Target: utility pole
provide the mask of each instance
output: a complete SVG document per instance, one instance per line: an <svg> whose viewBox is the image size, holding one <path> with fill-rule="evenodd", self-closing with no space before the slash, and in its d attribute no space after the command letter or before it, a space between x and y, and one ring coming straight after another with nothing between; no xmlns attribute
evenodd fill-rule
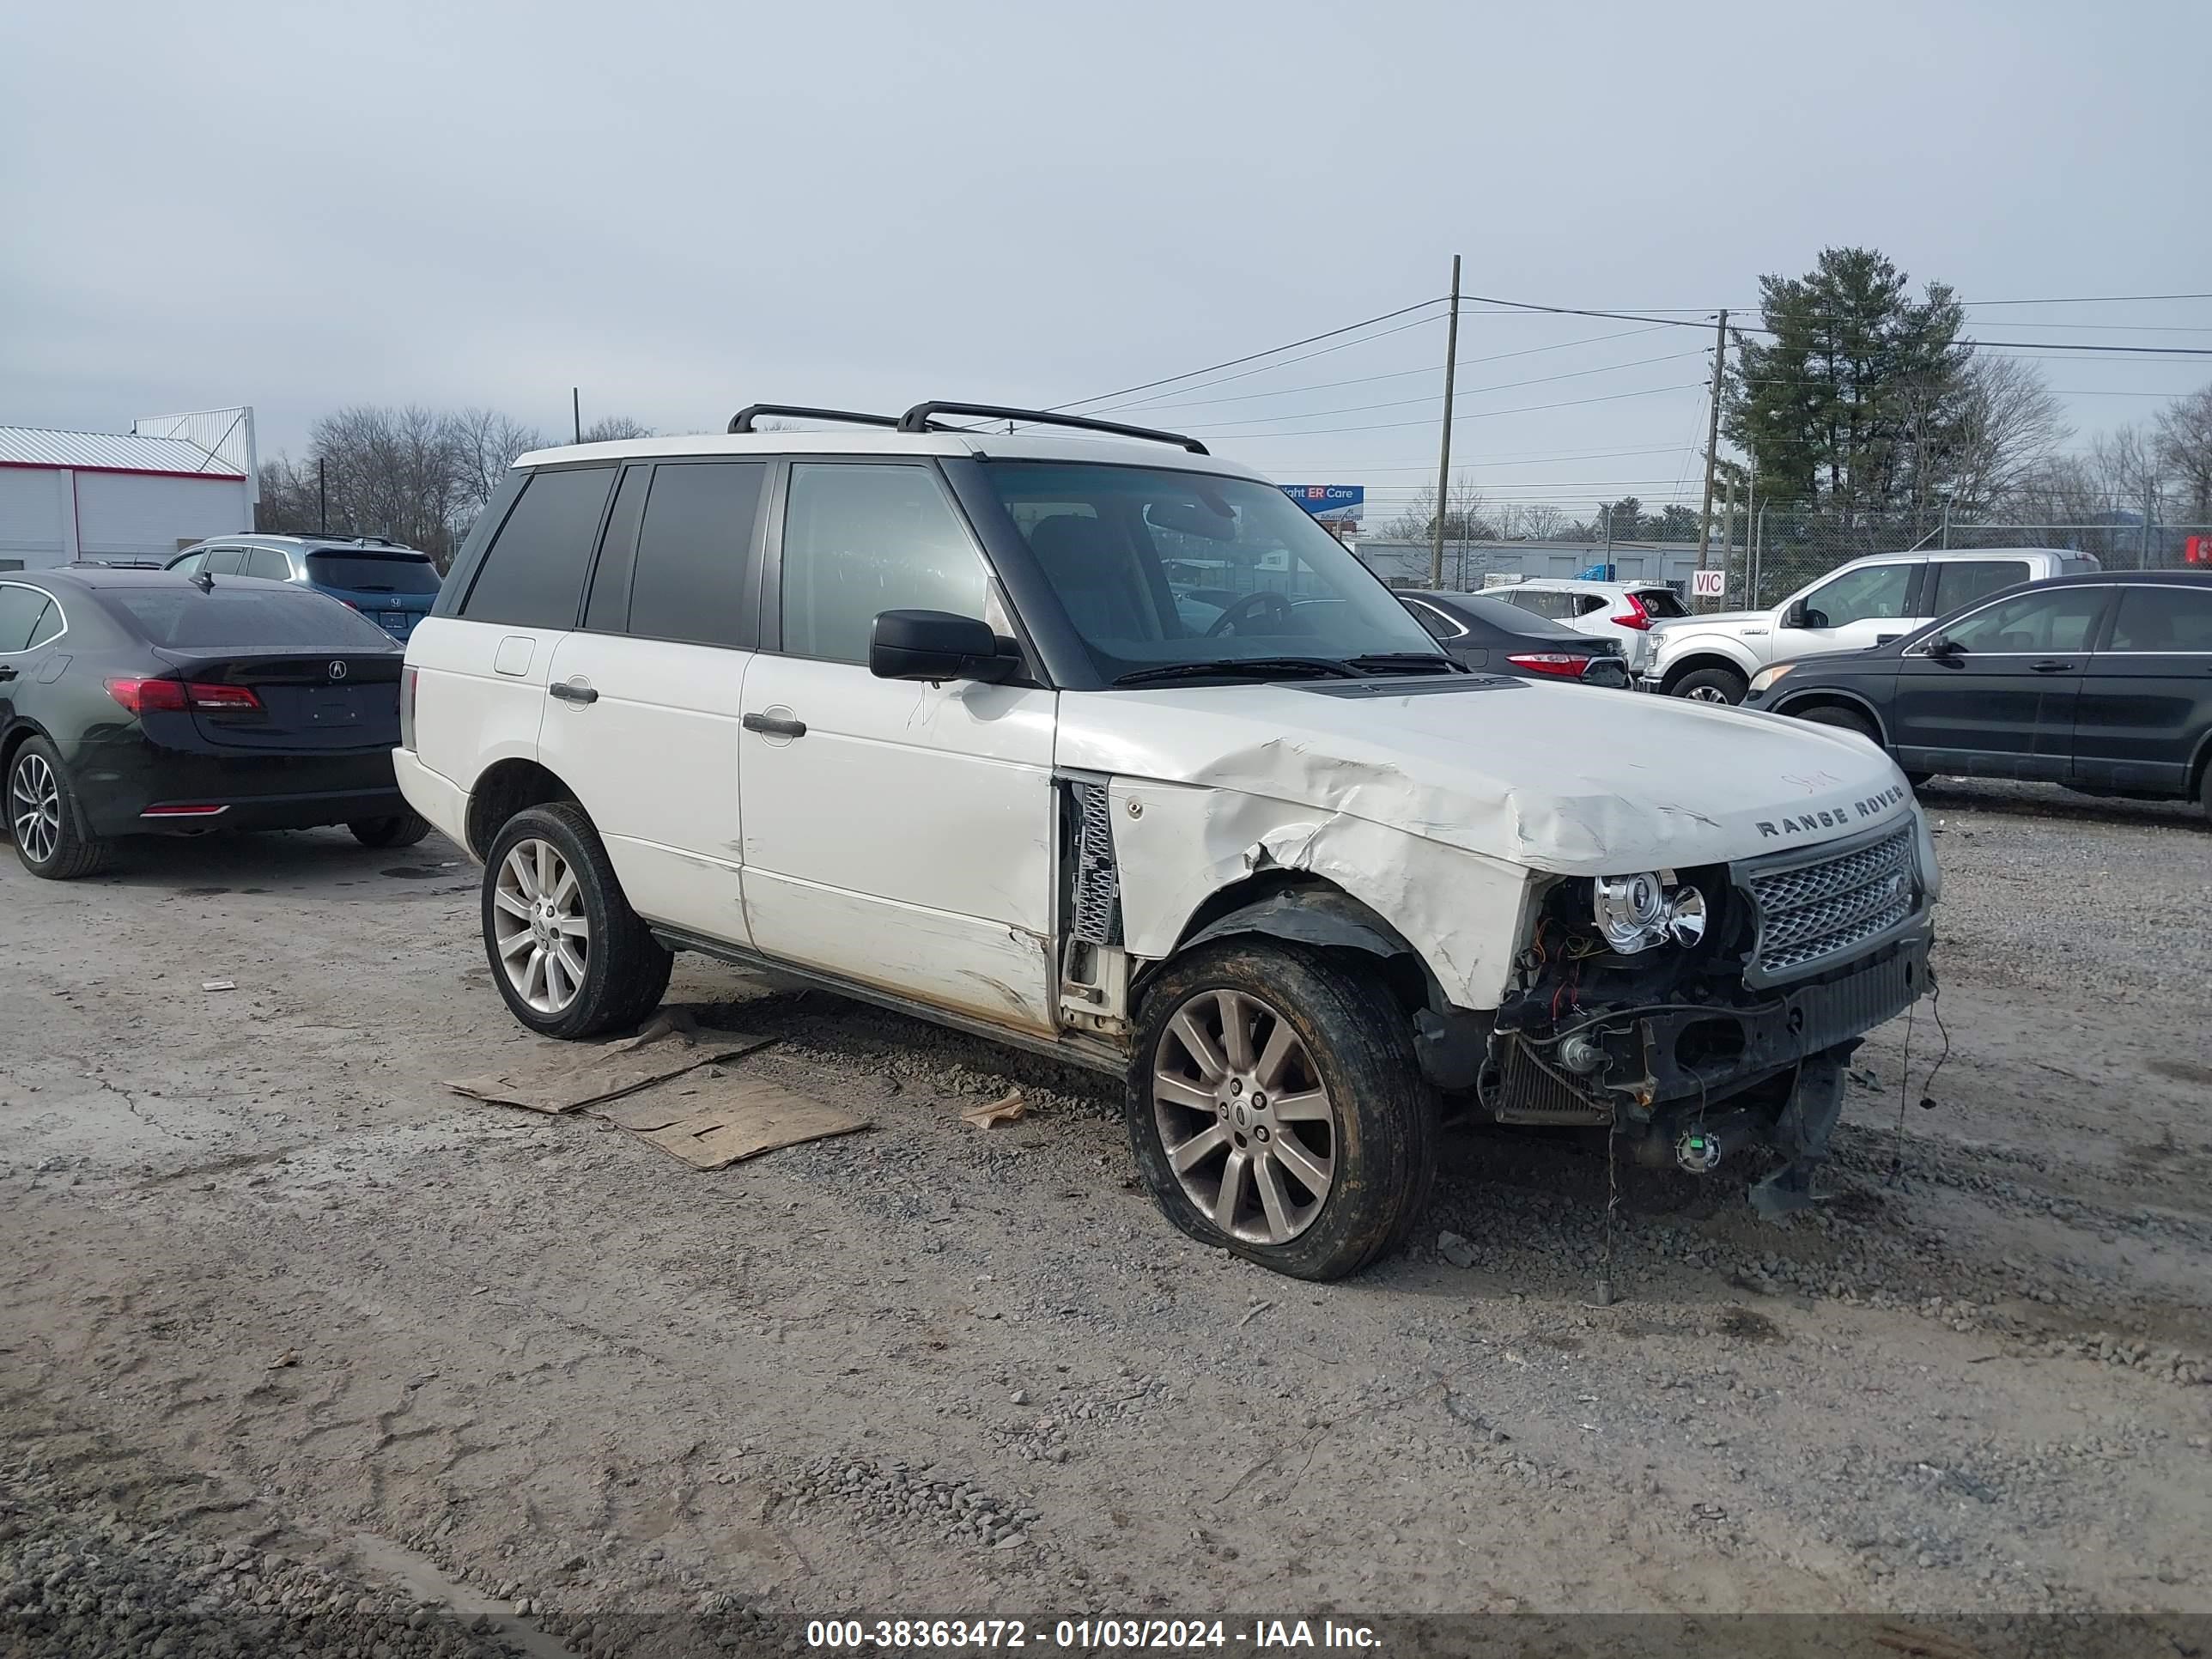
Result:
<svg viewBox="0 0 2212 1659"><path fill-rule="evenodd" d="M2150 568L2154 520L2156 500L2156 485L2154 480L2146 478L2144 489L2143 525L2138 568L2147 569Z"/></svg>
<svg viewBox="0 0 2212 1659"><path fill-rule="evenodd" d="M580 389L572 386L572 418L574 425L574 442L581 443Z"/></svg>
<svg viewBox="0 0 2212 1659"><path fill-rule="evenodd" d="M1457 334L1461 286L1461 255L1453 255L1441 433L1439 469L1431 550L1431 588L1439 588L1443 586L1444 533L1448 503Z"/></svg>
<svg viewBox="0 0 2212 1659"><path fill-rule="evenodd" d="M1698 564L1700 572L1706 568L1712 516L1718 424L1724 367L1728 312L1724 307L1718 314L1711 394L1708 441L1705 460Z"/></svg>
<svg viewBox="0 0 2212 1659"><path fill-rule="evenodd" d="M319 534L328 535L327 491L327 467L326 458L318 457Z"/></svg>

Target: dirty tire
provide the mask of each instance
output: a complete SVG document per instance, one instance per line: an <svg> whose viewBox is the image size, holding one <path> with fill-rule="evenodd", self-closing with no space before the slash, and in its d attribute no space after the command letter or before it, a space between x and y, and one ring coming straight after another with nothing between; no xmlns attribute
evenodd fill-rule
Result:
<svg viewBox="0 0 2212 1659"><path fill-rule="evenodd" d="M403 848L416 844L428 836L431 827L426 819L410 810L396 816L349 821L345 827L362 846L374 848Z"/></svg>
<svg viewBox="0 0 2212 1659"><path fill-rule="evenodd" d="M672 966L672 953L658 942L630 908L589 817L574 803L559 802L528 808L506 821L491 843L483 879L481 905L482 928L493 980L517 1019L533 1031L564 1040L586 1038L635 1027L658 1006L665 994ZM514 985L501 960L494 921L499 874L518 844L534 840L550 844L576 877L579 906L589 929L584 975L573 1000L554 1012L534 1008Z"/></svg>
<svg viewBox="0 0 2212 1659"><path fill-rule="evenodd" d="M1317 951L1274 943L1229 941L1203 949L1165 969L1145 994L1125 1104L1133 1155L1155 1200L1171 1220L1193 1237L1289 1276L1312 1280L1339 1279L1401 1247L1421 1217L1434 1174L1437 1104L1414 1059L1407 1014L1373 972ZM1170 1160L1156 1112L1153 1079L1176 1016L1198 1000L1224 991L1257 1000L1290 1025L1330 1102L1333 1178L1317 1215L1285 1243L1260 1243L1225 1231L1187 1191ZM1179 1038L1168 1049L1170 1066L1184 1058Z"/></svg>
<svg viewBox="0 0 2212 1659"><path fill-rule="evenodd" d="M1747 690L1747 682L1743 677L1726 669L1701 669L1686 676L1673 688L1673 696L1693 701L1735 705L1741 703Z"/></svg>
<svg viewBox="0 0 2212 1659"><path fill-rule="evenodd" d="M1853 732L1880 746L1881 739L1874 725L1867 717L1852 710L1834 705L1825 705L1806 710L1799 718L1807 721Z"/></svg>
<svg viewBox="0 0 2212 1659"><path fill-rule="evenodd" d="M10 758L5 778L0 780L0 823L15 843L18 858L28 872L46 879L70 880L94 873L106 865L110 849L106 842L81 833L77 805L58 752L46 738L33 736L24 742ZM41 801L49 805L37 836L44 846L37 851L19 829L17 817L27 811L39 811Z"/></svg>

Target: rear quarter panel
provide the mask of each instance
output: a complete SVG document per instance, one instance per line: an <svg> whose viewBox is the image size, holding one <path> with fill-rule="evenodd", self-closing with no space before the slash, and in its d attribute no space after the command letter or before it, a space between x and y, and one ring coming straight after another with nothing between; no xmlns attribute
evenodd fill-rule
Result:
<svg viewBox="0 0 2212 1659"><path fill-rule="evenodd" d="M486 769L505 758L537 758L550 664L564 631L514 627L433 616L418 623L407 646L406 663L417 671L414 728L416 757L422 765L466 793Z"/></svg>

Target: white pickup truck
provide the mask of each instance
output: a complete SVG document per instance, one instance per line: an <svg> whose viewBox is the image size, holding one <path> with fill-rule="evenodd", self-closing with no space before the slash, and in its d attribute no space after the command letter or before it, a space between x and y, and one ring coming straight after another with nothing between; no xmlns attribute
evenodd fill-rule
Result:
<svg viewBox="0 0 2212 1659"><path fill-rule="evenodd" d="M1819 653L1856 650L1883 643L2014 584L2099 569L2099 562L2092 556L2051 549L2008 548L1875 555L1850 562L1793 593L1771 610L1709 614L1658 625L1641 681L1644 688L1695 700L1735 705L1742 700L1753 675L1773 663Z"/></svg>

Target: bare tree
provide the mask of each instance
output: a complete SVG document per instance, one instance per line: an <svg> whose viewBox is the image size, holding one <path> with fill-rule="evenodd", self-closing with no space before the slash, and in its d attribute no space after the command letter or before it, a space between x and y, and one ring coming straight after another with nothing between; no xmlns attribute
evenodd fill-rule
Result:
<svg viewBox="0 0 2212 1659"><path fill-rule="evenodd" d="M1450 483L1444 519L1445 540L1458 543L1494 538L1498 532L1486 515L1486 499L1468 474L1463 471ZM1405 509L1386 523L1383 532L1389 539L1415 542L1432 540L1437 519L1436 487L1425 484L1417 489Z"/></svg>
<svg viewBox="0 0 2212 1659"><path fill-rule="evenodd" d="M258 470L258 501L256 507L254 529L267 534L311 535L321 531L318 479L313 460L298 464L282 453L262 463Z"/></svg>
<svg viewBox="0 0 2212 1659"><path fill-rule="evenodd" d="M2073 434L2039 368L2028 360L1977 354L1964 369L1948 467L1955 509L1978 514L2014 494L2024 483L2048 469L2060 447Z"/></svg>
<svg viewBox="0 0 2212 1659"><path fill-rule="evenodd" d="M584 428L580 441L586 443L648 438L658 435L653 428L625 416L611 416L600 418Z"/></svg>
<svg viewBox="0 0 2212 1659"><path fill-rule="evenodd" d="M489 409L471 406L447 416L459 495L472 514L485 505L515 459L525 453L550 446L550 440L539 429Z"/></svg>
<svg viewBox="0 0 2212 1659"><path fill-rule="evenodd" d="M2158 459L2183 494L2185 512L2191 524L2212 523L2212 385L2174 402L2157 416L2154 449Z"/></svg>

